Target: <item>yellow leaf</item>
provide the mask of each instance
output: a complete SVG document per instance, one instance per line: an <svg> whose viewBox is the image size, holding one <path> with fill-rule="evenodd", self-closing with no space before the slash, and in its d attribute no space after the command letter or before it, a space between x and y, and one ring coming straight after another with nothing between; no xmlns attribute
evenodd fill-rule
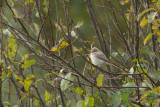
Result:
<svg viewBox="0 0 160 107"><path fill-rule="evenodd" d="M156 31L155 32L159 37L160 35L160 30Z"/></svg>
<svg viewBox="0 0 160 107"><path fill-rule="evenodd" d="M32 78L35 78L35 75L31 75L27 76L27 77L24 81L24 87L27 92L32 83Z"/></svg>
<svg viewBox="0 0 160 107"><path fill-rule="evenodd" d="M127 4L127 2L128 4L130 0L120 0L120 4L123 5Z"/></svg>
<svg viewBox="0 0 160 107"><path fill-rule="evenodd" d="M142 100L148 96L149 95L153 93L155 93L155 91L150 91L148 92L143 95L142 96L140 100Z"/></svg>
<svg viewBox="0 0 160 107"><path fill-rule="evenodd" d="M64 32L67 32L67 27L62 25L61 21L60 21L60 25L57 22L55 22L55 27L57 27L60 32L63 28ZM61 26L60 26L61 25Z"/></svg>
<svg viewBox="0 0 160 107"><path fill-rule="evenodd" d="M7 77L11 77L11 76L13 72L14 71L10 71L7 73Z"/></svg>
<svg viewBox="0 0 160 107"><path fill-rule="evenodd" d="M61 44L57 45L50 50L51 52L47 55L49 55L53 52L54 52L58 51L64 47L69 45L66 41L62 41Z"/></svg>
<svg viewBox="0 0 160 107"><path fill-rule="evenodd" d="M10 38L8 38L7 42L8 40L8 50L7 48L9 57L10 58L12 62L15 56L16 50L16 41L12 35ZM13 37L13 38L12 39L12 37Z"/></svg>
<svg viewBox="0 0 160 107"><path fill-rule="evenodd" d="M148 24L148 19L145 18L144 17L140 23L140 26L143 27L147 24Z"/></svg>
<svg viewBox="0 0 160 107"><path fill-rule="evenodd" d="M80 20L76 26L73 28L78 28L82 26L84 22L83 20Z"/></svg>
<svg viewBox="0 0 160 107"><path fill-rule="evenodd" d="M25 96L23 96L20 100L20 102L27 97Z"/></svg>
<svg viewBox="0 0 160 107"><path fill-rule="evenodd" d="M33 75L30 75L26 78L31 78L29 79L35 78L35 75L31 74Z"/></svg>
<svg viewBox="0 0 160 107"><path fill-rule="evenodd" d="M38 99L35 99L35 105L38 106L39 104L39 103Z"/></svg>
<svg viewBox="0 0 160 107"><path fill-rule="evenodd" d="M16 80L20 82L21 84L25 84L23 82L23 78L19 77L16 75L15 76Z"/></svg>
<svg viewBox="0 0 160 107"><path fill-rule="evenodd" d="M5 72L5 71L2 67L2 74L1 75L3 76L0 76L0 79L2 79Z"/></svg>
<svg viewBox="0 0 160 107"><path fill-rule="evenodd" d="M156 87L155 89L154 87L154 91L157 91L155 92L160 93L160 87Z"/></svg>
<svg viewBox="0 0 160 107"><path fill-rule="evenodd" d="M25 79L24 82L24 87L27 92L29 88L31 86L32 80L31 79L27 80L29 79Z"/></svg>
<svg viewBox="0 0 160 107"><path fill-rule="evenodd" d="M144 41L144 45L146 45L147 41L151 39L149 38L151 38L153 34L151 33L149 33L145 39Z"/></svg>
<svg viewBox="0 0 160 107"><path fill-rule="evenodd" d="M21 18L21 15L20 14L16 9L12 8L14 14L16 18Z"/></svg>
<svg viewBox="0 0 160 107"><path fill-rule="evenodd" d="M29 54L25 54L22 58L22 62L23 61L28 58Z"/></svg>
<svg viewBox="0 0 160 107"><path fill-rule="evenodd" d="M104 77L104 75L103 74L99 74L97 78L97 86L102 86L103 81Z"/></svg>
<svg viewBox="0 0 160 107"><path fill-rule="evenodd" d="M94 68L95 67L91 66L91 69L94 70Z"/></svg>
<svg viewBox="0 0 160 107"><path fill-rule="evenodd" d="M125 3L129 3L130 0L125 0Z"/></svg>
<svg viewBox="0 0 160 107"><path fill-rule="evenodd" d="M84 50L81 48L79 49L78 49L77 53L80 53Z"/></svg>
<svg viewBox="0 0 160 107"><path fill-rule="evenodd" d="M59 31L61 31L61 27L56 23L58 22L55 22L55 27L57 27Z"/></svg>
<svg viewBox="0 0 160 107"><path fill-rule="evenodd" d="M47 102L53 98L53 95L49 94L46 90L45 93L45 101Z"/></svg>
<svg viewBox="0 0 160 107"><path fill-rule="evenodd" d="M0 66L2 64L2 60L0 58Z"/></svg>
<svg viewBox="0 0 160 107"><path fill-rule="evenodd" d="M72 46L72 49L74 53L77 52L78 49L74 46Z"/></svg>
<svg viewBox="0 0 160 107"><path fill-rule="evenodd" d="M152 2L156 2L156 0L152 0Z"/></svg>
<svg viewBox="0 0 160 107"><path fill-rule="evenodd" d="M158 26L152 26L153 31L154 30L158 29Z"/></svg>
<svg viewBox="0 0 160 107"><path fill-rule="evenodd" d="M25 5L30 4L35 2L32 0L27 0L26 2L25 0Z"/></svg>

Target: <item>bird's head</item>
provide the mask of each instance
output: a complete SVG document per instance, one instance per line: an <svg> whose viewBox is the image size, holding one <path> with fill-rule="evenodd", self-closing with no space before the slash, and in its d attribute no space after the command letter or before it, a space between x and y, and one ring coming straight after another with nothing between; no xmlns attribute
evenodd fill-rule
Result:
<svg viewBox="0 0 160 107"><path fill-rule="evenodd" d="M90 50L90 53L98 52L100 50L98 48L94 47Z"/></svg>

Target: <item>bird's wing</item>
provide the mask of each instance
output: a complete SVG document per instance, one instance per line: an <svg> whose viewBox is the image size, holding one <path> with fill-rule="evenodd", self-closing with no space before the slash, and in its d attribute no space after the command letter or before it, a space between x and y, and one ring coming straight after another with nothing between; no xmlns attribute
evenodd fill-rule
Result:
<svg viewBox="0 0 160 107"><path fill-rule="evenodd" d="M99 59L104 61L109 62L109 59L101 52L96 52L94 53L98 55L95 55L98 57L96 58L100 58Z"/></svg>

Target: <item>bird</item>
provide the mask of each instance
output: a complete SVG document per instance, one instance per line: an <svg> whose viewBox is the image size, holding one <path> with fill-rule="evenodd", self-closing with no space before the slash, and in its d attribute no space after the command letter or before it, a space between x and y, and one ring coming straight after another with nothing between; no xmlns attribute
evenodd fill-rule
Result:
<svg viewBox="0 0 160 107"><path fill-rule="evenodd" d="M91 47L90 53L90 57L92 64L97 65L95 66L102 67L100 66L107 64L105 65L110 65L115 67L119 69L123 69L122 68L116 65L110 61L109 60L102 51L101 52L98 48L94 47L92 49Z"/></svg>
<svg viewBox="0 0 160 107"><path fill-rule="evenodd" d="M90 58L92 62L92 64L97 65L95 66L100 66L105 64L106 62L106 65L109 61L109 60L102 51L101 52L98 48L94 47L92 49L91 47L90 54Z"/></svg>

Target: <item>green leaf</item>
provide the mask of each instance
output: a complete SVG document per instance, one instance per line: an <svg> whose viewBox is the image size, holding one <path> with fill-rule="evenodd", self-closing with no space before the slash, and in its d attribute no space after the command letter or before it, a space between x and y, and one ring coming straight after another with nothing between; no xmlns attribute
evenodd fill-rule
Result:
<svg viewBox="0 0 160 107"><path fill-rule="evenodd" d="M39 104L39 103L38 99L35 99L35 105L38 106Z"/></svg>
<svg viewBox="0 0 160 107"><path fill-rule="evenodd" d="M112 96L110 91L107 90L107 94L110 98Z"/></svg>
<svg viewBox="0 0 160 107"><path fill-rule="evenodd" d="M155 11L155 9L153 8L148 8L150 9L146 9L141 13L139 14L137 20L140 22L143 17L151 11Z"/></svg>
<svg viewBox="0 0 160 107"><path fill-rule="evenodd" d="M12 102L7 101L2 103L9 106L4 106L7 107L13 105L10 103Z"/></svg>
<svg viewBox="0 0 160 107"><path fill-rule="evenodd" d="M150 40L153 34L151 33L149 33L145 39L143 43L144 43L145 46L147 42L149 40Z"/></svg>
<svg viewBox="0 0 160 107"><path fill-rule="evenodd" d="M77 104L76 107L88 107L86 106L85 105L85 101L84 100L80 100Z"/></svg>
<svg viewBox="0 0 160 107"><path fill-rule="evenodd" d="M157 38L157 40L160 44L160 38Z"/></svg>
<svg viewBox="0 0 160 107"><path fill-rule="evenodd" d="M20 100L20 102L27 97L25 96L23 96Z"/></svg>
<svg viewBox="0 0 160 107"><path fill-rule="evenodd" d="M94 105L94 98L89 96L86 96L85 99L85 106L88 107L93 107Z"/></svg>
<svg viewBox="0 0 160 107"><path fill-rule="evenodd" d="M25 69L26 68L36 63L36 61L34 60L26 60L25 59L24 64L23 63L21 67Z"/></svg>
<svg viewBox="0 0 160 107"><path fill-rule="evenodd" d="M160 72L153 72L151 75L152 78L158 80L160 79Z"/></svg>
<svg viewBox="0 0 160 107"><path fill-rule="evenodd" d="M37 23L33 23L33 24L35 28L35 30L37 34L37 36L40 30L39 29L39 25Z"/></svg>
<svg viewBox="0 0 160 107"><path fill-rule="evenodd" d="M130 103L128 101L129 93L125 93L127 92L123 93L121 91L121 94L122 102L127 105Z"/></svg>
<svg viewBox="0 0 160 107"><path fill-rule="evenodd" d="M50 101L53 97L53 95L49 94L46 90L45 92L45 100L46 102Z"/></svg>
<svg viewBox="0 0 160 107"><path fill-rule="evenodd" d="M147 60L139 59L139 62L149 62ZM138 62L138 59L134 59L134 60L131 61L133 62Z"/></svg>
<svg viewBox="0 0 160 107"><path fill-rule="evenodd" d="M48 12L48 8L49 4L48 0L44 0L43 5L44 6L43 9L46 15Z"/></svg>
<svg viewBox="0 0 160 107"><path fill-rule="evenodd" d="M158 0L157 3L157 7L159 10L160 6L160 0Z"/></svg>
<svg viewBox="0 0 160 107"><path fill-rule="evenodd" d="M54 72L46 74L46 76L53 76L57 75L58 77L59 73L57 72Z"/></svg>
<svg viewBox="0 0 160 107"><path fill-rule="evenodd" d="M62 79L60 86L62 91L63 91L69 87L69 83L71 82L67 80L70 80L73 81L74 80L74 76L73 75L71 75L71 73L69 73L65 76L65 79ZM66 80L65 80L66 79Z"/></svg>
<svg viewBox="0 0 160 107"><path fill-rule="evenodd" d="M103 82L104 76L103 74L99 74L97 78L97 86L102 86Z"/></svg>
<svg viewBox="0 0 160 107"><path fill-rule="evenodd" d="M121 86L126 87L134 87L138 86L134 83L129 82L123 85ZM125 90L128 92L132 92L136 89L134 88L126 88Z"/></svg>
<svg viewBox="0 0 160 107"><path fill-rule="evenodd" d="M121 101L121 92L119 91L115 93L114 94L113 96L112 94L110 105L111 103L112 107L118 107L120 105Z"/></svg>
<svg viewBox="0 0 160 107"><path fill-rule="evenodd" d="M19 107L19 105L14 105L11 107Z"/></svg>
<svg viewBox="0 0 160 107"><path fill-rule="evenodd" d="M150 83L146 80L143 81L143 82L152 89L153 89L153 87L151 83Z"/></svg>
<svg viewBox="0 0 160 107"><path fill-rule="evenodd" d="M140 100L142 100L147 97L147 96L151 94L155 94L157 92L153 91L148 91L147 93L143 94Z"/></svg>
<svg viewBox="0 0 160 107"><path fill-rule="evenodd" d="M149 54L147 55L155 56L156 57L155 53L147 50L140 50L140 53Z"/></svg>
<svg viewBox="0 0 160 107"><path fill-rule="evenodd" d="M153 22L153 21L155 18L157 14L157 12L152 12L148 15L148 19L149 23Z"/></svg>
<svg viewBox="0 0 160 107"><path fill-rule="evenodd" d="M147 70L145 69L140 68L142 67L138 67L137 71L141 73L144 71L146 74L147 72Z"/></svg>
<svg viewBox="0 0 160 107"><path fill-rule="evenodd" d="M79 94L83 95L81 94L83 94L83 90L79 87L75 88L77 89L72 88L72 90L73 90Z"/></svg>

